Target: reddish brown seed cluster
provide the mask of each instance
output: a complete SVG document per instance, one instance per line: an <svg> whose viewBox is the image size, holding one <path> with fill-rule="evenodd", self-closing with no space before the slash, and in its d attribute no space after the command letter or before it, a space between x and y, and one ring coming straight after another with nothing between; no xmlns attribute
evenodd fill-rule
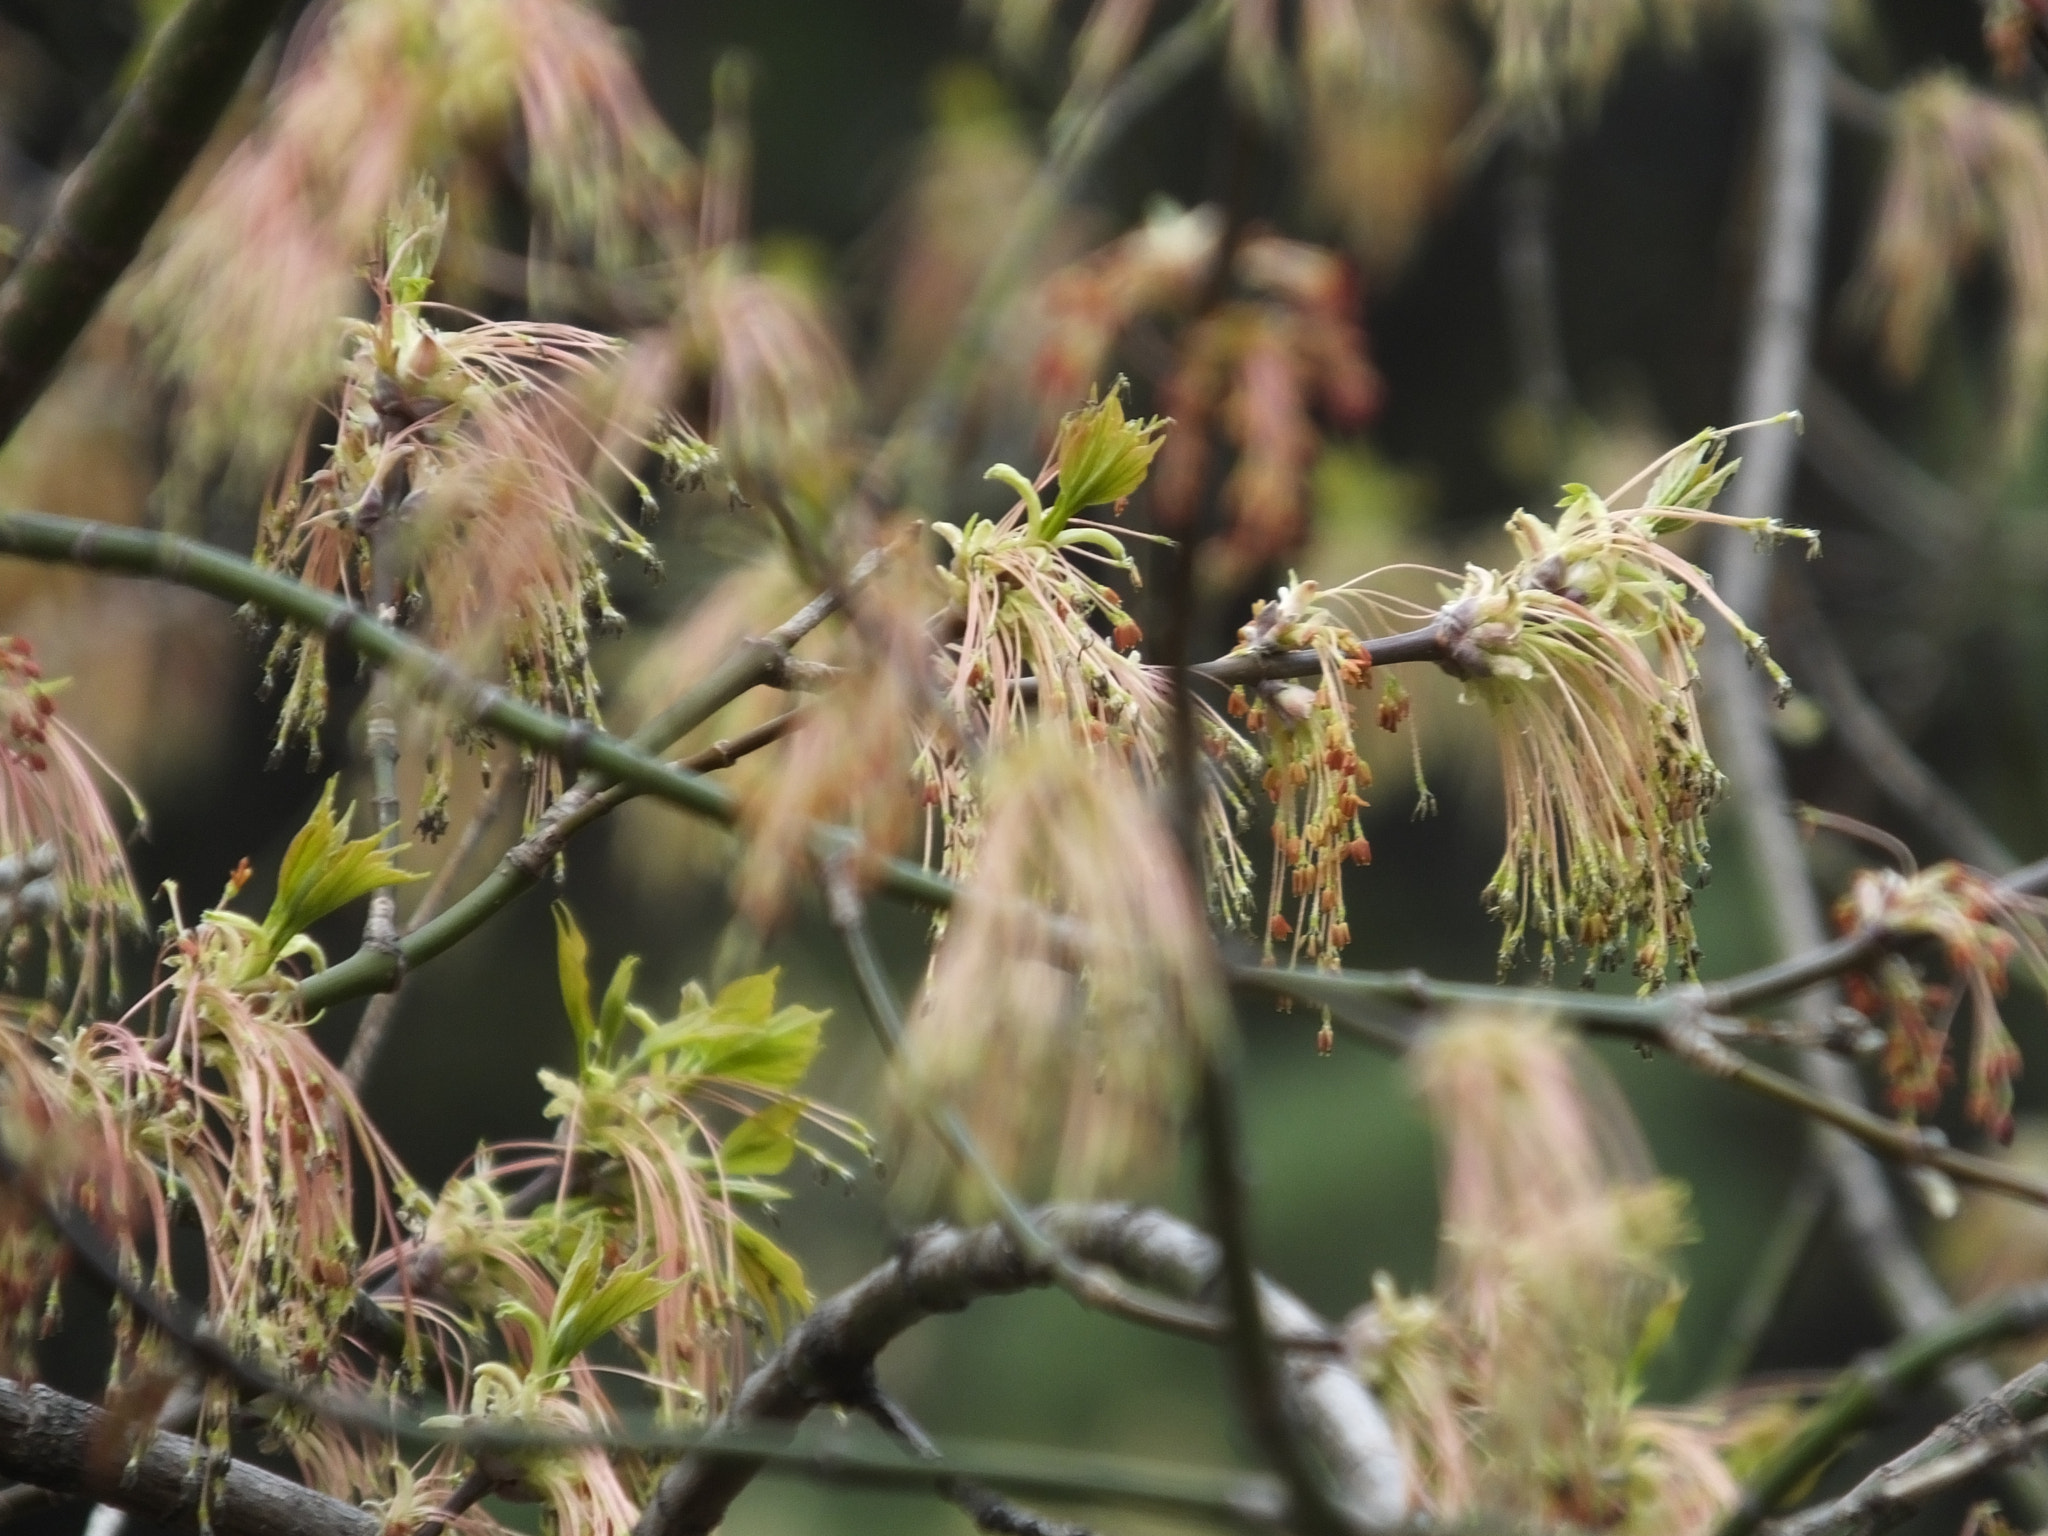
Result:
<svg viewBox="0 0 2048 1536"><path fill-rule="evenodd" d="M1273 943L1293 940L1296 955L1332 965L1351 939L1342 888L1345 864L1368 865L1372 855L1357 818L1367 804L1363 792L1372 782L1371 768L1358 756L1351 740L1348 702L1326 687L1317 689L1300 715L1283 698L1270 710L1252 704L1246 712L1259 724L1269 724L1269 764L1262 786L1276 807L1271 832L1276 852L1268 936ZM1281 908L1292 905L1292 921Z"/></svg>
<svg viewBox="0 0 2048 1536"><path fill-rule="evenodd" d="M37 773L47 769L48 722L55 712L55 700L41 685L43 673L28 641L17 635L0 639L0 685L8 688L8 733L4 748L14 759Z"/></svg>

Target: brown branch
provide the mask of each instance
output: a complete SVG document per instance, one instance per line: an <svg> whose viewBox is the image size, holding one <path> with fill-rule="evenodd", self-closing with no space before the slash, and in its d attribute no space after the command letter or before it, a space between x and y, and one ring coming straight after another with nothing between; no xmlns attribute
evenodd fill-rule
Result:
<svg viewBox="0 0 2048 1536"><path fill-rule="evenodd" d="M118 277L133 260L152 225L215 129L282 7L279 0L186 0L154 37L134 83L101 137L61 187L54 207L21 261L0 287L0 441L12 435Z"/></svg>
<svg viewBox="0 0 2048 1536"><path fill-rule="evenodd" d="M967 1231L935 1226L911 1235L895 1259L821 1304L741 1386L720 1429L798 1423L816 1407L859 1402L868 1390L875 1358L898 1334L931 1315L959 1310L980 1298L1050 1285L1051 1269L1027 1258L1000 1224ZM1293 1355L1282 1365L1283 1381L1300 1431L1317 1449L1350 1502L1378 1525L1395 1524L1407 1510L1407 1486L1401 1458L1379 1408L1349 1366L1324 1356ZM1165 1213L1123 1206L1055 1206L1035 1212L1034 1222L1070 1252L1172 1295L1204 1297L1218 1280L1219 1256L1211 1239ZM642 1514L637 1536L700 1536L713 1530L762 1464L746 1457L688 1455L666 1473ZM1325 1326L1298 1300L1268 1283L1261 1292L1268 1322L1278 1330L1300 1332Z"/></svg>
<svg viewBox="0 0 2048 1536"><path fill-rule="evenodd" d="M1843 1497L1775 1523L1777 1536L1873 1536L1906 1520L1924 1500L1970 1476L2036 1449L2048 1424L2039 1421L2048 1410L2048 1365L2036 1366L1951 1418L1917 1445L1875 1470Z"/></svg>
<svg viewBox="0 0 2048 1536"><path fill-rule="evenodd" d="M175 1531L200 1531L200 1499L206 1497L208 1525L214 1536L380 1536L383 1522L365 1511L239 1461L217 1457L187 1437L158 1431L136 1450L128 1443L135 1426L122 1424L104 1410L46 1388L0 1380L0 1473L58 1496L87 1499L125 1511Z"/></svg>

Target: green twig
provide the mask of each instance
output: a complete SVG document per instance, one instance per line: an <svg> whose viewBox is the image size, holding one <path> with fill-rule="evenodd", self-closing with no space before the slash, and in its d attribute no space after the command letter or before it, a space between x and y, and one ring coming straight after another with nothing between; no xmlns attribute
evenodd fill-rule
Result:
<svg viewBox="0 0 2048 1536"><path fill-rule="evenodd" d="M445 657L337 599L223 551L178 536L33 512L0 512L0 554L170 581L254 607L345 644L470 721L612 781L621 793L646 793L725 826L736 820L737 804L724 786L581 722L546 713L460 670ZM2048 1188L1990 1161L1939 1146L1920 1133L1740 1059L1703 1056L1696 1047L1717 1018L1789 997L1867 961L1895 940L1882 929L1864 929L1728 981L1642 998L1435 981L1419 973L1311 972L1236 965L1233 982L1330 1007L1378 1043L1388 1044L1388 1032L1356 1019L1359 1007L1392 1002L1419 1009L1466 1002L1528 1006L1584 1022L1590 1029L1671 1046L1694 1064L1863 1136L1897 1156L1939 1168L1957 1177L2048 1203ZM393 953L366 949L304 983L301 994L310 1011L388 987L400 968L436 956L531 885L539 872L501 868L440 917L404 938ZM869 860L879 890L928 907L950 907L957 891L942 875L896 856ZM814 852L827 863L860 846L859 833L822 824L813 830ZM2030 893L2048 886L2048 859L2018 870L2003 883L2012 891ZM559 817L563 836L609 809L593 795Z"/></svg>
<svg viewBox="0 0 2048 1536"><path fill-rule="evenodd" d="M23 259L0 287L0 441L18 427L113 284L134 259L152 225L215 129L280 11L280 0L185 0L153 38L134 83L98 141L67 179Z"/></svg>
<svg viewBox="0 0 2048 1536"><path fill-rule="evenodd" d="M1892 1119L1746 1058L1726 1043L1747 1033L1709 1008L1733 995L1771 1001L1825 979L1883 947L1884 934L1821 946L1807 956L1711 987L1680 987L1648 999L1437 981L1416 972L1385 973L1297 971L1241 962L1230 968L1233 984L1326 1008L1335 1024L1376 1048L1402 1054L1414 1043L1414 1032L1375 1018L1375 1010L1390 1004L1420 1012L1458 1006L1518 1007L1576 1022L1589 1034L1612 1036L1667 1050L1688 1066L1836 1128L1897 1164L1936 1168L1957 1181L2048 1207L2048 1182L2012 1165L1953 1148L1938 1132Z"/></svg>

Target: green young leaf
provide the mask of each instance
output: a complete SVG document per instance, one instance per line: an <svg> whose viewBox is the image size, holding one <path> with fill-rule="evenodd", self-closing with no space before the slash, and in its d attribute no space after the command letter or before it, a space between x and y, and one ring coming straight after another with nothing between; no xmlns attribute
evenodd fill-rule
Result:
<svg viewBox="0 0 2048 1536"><path fill-rule="evenodd" d="M355 807L334 812L336 780L330 777L310 818L293 838L280 867L277 892L262 925L262 953L271 964L297 936L334 911L378 889L424 878L397 866L392 857L404 848L382 849L380 833L351 841L345 835Z"/></svg>
<svg viewBox="0 0 2048 1536"><path fill-rule="evenodd" d="M809 1307L812 1299L799 1261L748 1224L735 1221L733 1231L742 1284L762 1308L773 1336L781 1337L785 1315L796 1315Z"/></svg>
<svg viewBox="0 0 2048 1536"><path fill-rule="evenodd" d="M771 1088L791 1088L800 1081L821 1047L824 1013L793 1005L777 1010L774 1006L777 970L733 981L709 1004L694 985L685 989L680 1014L642 1043L642 1058L674 1053L673 1069L698 1075L714 1075Z"/></svg>
<svg viewBox="0 0 2048 1536"><path fill-rule="evenodd" d="M394 209L386 227L386 283L394 305L415 305L427 298L448 222L446 203L423 178L401 205Z"/></svg>
<svg viewBox="0 0 2048 1536"><path fill-rule="evenodd" d="M596 1050L600 1059L609 1059L615 1051L629 1016L631 987L639 964L639 957L629 955L618 964L600 1005L596 1031Z"/></svg>
<svg viewBox="0 0 2048 1536"><path fill-rule="evenodd" d="M1710 430L1698 434L1672 457L1652 482L1645 505L1652 507L1667 507L1699 511L1708 510L1717 495L1740 466L1741 459L1721 463L1726 443L1725 435Z"/></svg>
<svg viewBox="0 0 2048 1536"><path fill-rule="evenodd" d="M1119 507L1146 479L1151 462L1163 445L1167 418L1126 419L1122 398L1123 380L1119 379L1108 395L1063 418L1053 450L1059 470L1058 495L1039 529L1047 539L1059 534L1071 518L1090 507L1111 503Z"/></svg>
<svg viewBox="0 0 2048 1536"><path fill-rule="evenodd" d="M608 1335L650 1309L677 1288L681 1280L661 1280L650 1267L617 1270L568 1305L560 1299L549 1329L548 1350L553 1369L560 1371Z"/></svg>
<svg viewBox="0 0 2048 1536"><path fill-rule="evenodd" d="M577 1044L579 1063L587 1068L594 1059L599 1029L592 1009L587 971L588 945L566 904L558 900L552 906L557 935L557 959L559 984L563 1002Z"/></svg>
<svg viewBox="0 0 2048 1536"><path fill-rule="evenodd" d="M711 1005L712 1012L720 1020L742 1025L759 1025L767 1023L774 1009L777 982L780 968L736 979L723 988Z"/></svg>
<svg viewBox="0 0 2048 1536"><path fill-rule="evenodd" d="M1675 1329L1686 1293L1682 1285L1672 1282L1665 1296L1650 1311L1644 1321L1625 1367L1622 1389L1631 1401L1639 1393L1651 1363L1667 1342Z"/></svg>
<svg viewBox="0 0 2048 1536"><path fill-rule="evenodd" d="M787 1169L797 1151L796 1130L802 1116L802 1105L794 1100L775 1103L746 1118L726 1137L720 1149L719 1166L728 1178L777 1175Z"/></svg>

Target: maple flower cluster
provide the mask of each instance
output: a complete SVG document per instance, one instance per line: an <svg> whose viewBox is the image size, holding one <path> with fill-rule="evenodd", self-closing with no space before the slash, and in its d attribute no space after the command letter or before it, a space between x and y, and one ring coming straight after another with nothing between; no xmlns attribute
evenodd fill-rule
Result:
<svg viewBox="0 0 2048 1536"><path fill-rule="evenodd" d="M1291 681L1270 681L1234 690L1229 709L1268 744L1262 787L1275 808L1271 828L1274 848L1264 952L1270 962L1276 944L1292 941L1291 955L1334 969L1351 940L1342 875L1347 864L1369 865L1372 852L1359 820L1373 772L1354 744L1349 692L1370 682L1370 656L1362 642L1315 603L1315 583L1298 581L1280 589L1276 602L1255 604L1252 621L1240 631L1240 649L1251 653L1313 649L1321 671L1315 688Z"/></svg>
<svg viewBox="0 0 2048 1536"><path fill-rule="evenodd" d="M1881 868L1860 870L1835 910L1843 931L1872 929L1899 936L1923 936L1937 942L1952 983L1930 982L1910 959L1897 953L1884 956L1868 974L1851 975L1847 983L1851 1004L1888 1027L1883 1063L1895 1109L1910 1118L1937 1110L1952 1075L1950 1028L1965 997L1971 1006L1972 1036L1965 1113L2002 1142L2013 1132L2013 1082L2023 1063L1997 1006L2015 963L2040 987L2048 991L2048 901L2012 892L1991 877L1950 860L1910 874Z"/></svg>

